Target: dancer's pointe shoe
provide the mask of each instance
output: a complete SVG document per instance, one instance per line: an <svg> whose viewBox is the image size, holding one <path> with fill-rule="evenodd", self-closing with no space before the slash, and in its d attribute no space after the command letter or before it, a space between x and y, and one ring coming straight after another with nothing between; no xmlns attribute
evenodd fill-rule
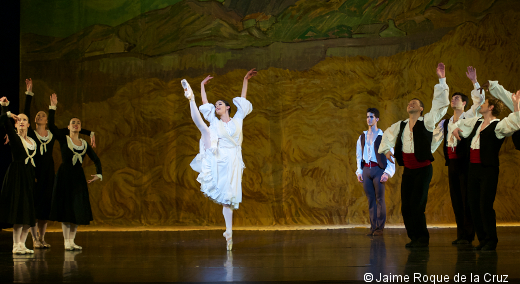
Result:
<svg viewBox="0 0 520 284"><path fill-rule="evenodd" d="M224 238L225 237L227 244L227 251L231 251L232 250L233 242L232 237L232 233L230 233L226 231L223 234Z"/></svg>
<svg viewBox="0 0 520 284"><path fill-rule="evenodd" d="M26 254L34 254L34 250L31 250L27 248L26 247L24 243L20 243L20 249L25 251Z"/></svg>
<svg viewBox="0 0 520 284"><path fill-rule="evenodd" d="M76 250L82 250L82 247L75 244L73 240L71 241L70 242L71 246Z"/></svg>
<svg viewBox="0 0 520 284"><path fill-rule="evenodd" d="M50 248L51 246L51 245L45 242L44 237L45 236L41 236L39 232L37 233L38 237L38 238L42 246L42 248Z"/></svg>
<svg viewBox="0 0 520 284"><path fill-rule="evenodd" d="M13 248L12 253L15 254L22 255L26 254L26 251L21 249L20 245L18 244L20 243L15 243L17 244L13 244Z"/></svg>
<svg viewBox="0 0 520 284"><path fill-rule="evenodd" d="M183 87L185 92L184 94L187 99L191 101L194 100L194 95L192 90L187 80L183 79L182 81L181 79L181 83Z"/></svg>
<svg viewBox="0 0 520 284"><path fill-rule="evenodd" d="M38 249L43 248L43 246L38 237L32 239L33 241L33 247L34 249Z"/></svg>
<svg viewBox="0 0 520 284"><path fill-rule="evenodd" d="M67 239L64 243L65 250L68 251L73 251L74 249L74 248Z"/></svg>

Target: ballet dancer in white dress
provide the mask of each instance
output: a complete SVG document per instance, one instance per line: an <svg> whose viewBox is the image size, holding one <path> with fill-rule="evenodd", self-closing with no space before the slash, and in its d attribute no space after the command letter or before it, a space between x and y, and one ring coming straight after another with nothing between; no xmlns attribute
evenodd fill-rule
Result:
<svg viewBox="0 0 520 284"><path fill-rule="evenodd" d="M203 121L195 102L195 98L190 86L186 80L181 81L186 97L190 102L191 116L202 135L200 142L200 152L191 163L191 167L200 174L196 179L201 185L201 191L214 202L223 205L223 213L227 230L223 234L227 243L227 250L231 250L233 245L232 236L232 222L233 210L238 208L242 198L242 177L244 166L241 147L243 136L242 132L243 120L252 110L252 104L246 99L248 80L258 73L252 68L244 78L241 97L234 98L233 102L237 108L235 115L231 118L230 113L230 104L223 100L218 100L215 105L208 103L204 86L213 77L209 76L201 82L201 95L203 104L199 109L210 124L209 128ZM219 120L216 115L220 116Z"/></svg>

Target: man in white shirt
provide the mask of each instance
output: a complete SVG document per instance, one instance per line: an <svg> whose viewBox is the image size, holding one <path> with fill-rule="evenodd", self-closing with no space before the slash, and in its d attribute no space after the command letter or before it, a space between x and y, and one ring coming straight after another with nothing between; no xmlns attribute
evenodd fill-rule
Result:
<svg viewBox="0 0 520 284"><path fill-rule="evenodd" d="M411 240L405 247L425 247L429 245L429 233L427 229L425 211L429 186L433 172L431 163L434 159L432 154L439 145L434 142L433 135L436 125L446 113L449 105L449 88L446 83L445 72L445 67L443 63L439 63L437 69L439 83L434 88L434 95L430 112L423 116L424 104L418 99L413 99L408 103L407 110L409 118L403 121L399 121L387 129L384 133L378 153L385 154L388 160L394 156L390 150L395 145L395 158L399 165L404 166L401 187L401 209L408 236Z"/></svg>
<svg viewBox="0 0 520 284"><path fill-rule="evenodd" d="M469 161L468 151L469 143L465 139L455 144L456 140L452 133L455 123L462 119L467 119L482 116L479 112L481 106L485 100L485 94L478 83L476 71L472 66L468 66L466 75L472 81L474 88L471 94L473 103L471 107L468 111L464 112L467 105L468 97L461 93L457 92L452 95L451 106L454 111L454 115L448 120L441 121L437 127L440 134L440 140L445 139L443 146L445 165L448 166L448 173L450 193L451 200L457 226L457 239L452 242L452 244L469 244L474 240L475 234L472 222L469 206L467 203L467 172Z"/></svg>
<svg viewBox="0 0 520 284"><path fill-rule="evenodd" d="M356 173L358 181L362 183L369 203L369 212L371 228L367 236L382 236L386 220L385 187L385 182L395 174L395 166L392 162L388 161L384 154L375 154L382 141L383 131L377 128L377 123L379 120L379 110L370 107L367 111L367 122L369 129L360 136L357 142L356 153L357 169Z"/></svg>
<svg viewBox="0 0 520 284"><path fill-rule="evenodd" d="M482 118L477 117L469 119L460 120L455 124L456 128L452 134L460 141L462 137L467 138L470 143L470 155L468 173L468 201L470 206L471 214L475 230L480 243L475 249L478 250L495 250L498 242L496 227L496 216L493 207L497 189L499 173L499 152L505 137L511 136L520 129L520 90L512 98L514 112L501 121L496 118L505 107L503 102L495 98L488 98L482 106L480 110Z"/></svg>

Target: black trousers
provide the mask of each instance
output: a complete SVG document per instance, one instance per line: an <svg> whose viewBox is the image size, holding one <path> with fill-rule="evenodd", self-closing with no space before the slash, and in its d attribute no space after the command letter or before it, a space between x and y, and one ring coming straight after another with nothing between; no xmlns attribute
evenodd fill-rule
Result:
<svg viewBox="0 0 520 284"><path fill-rule="evenodd" d="M383 230L385 225L386 219L385 189L385 184L380 182L381 177L384 173L384 169L377 167L363 167L363 184L366 195L368 199L369 207L369 212L371 227L371 231Z"/></svg>
<svg viewBox="0 0 520 284"><path fill-rule="evenodd" d="M409 238L413 241L429 242L429 233L427 229L425 212L427 201L429 186L432 178L433 170L432 164L428 166L416 169L410 169L405 167L402 177L401 192L401 198L402 202L401 209L404 223Z"/></svg>
<svg viewBox="0 0 520 284"><path fill-rule="evenodd" d="M468 180L468 161L461 159L451 159L448 168L448 174L451 200L457 226L457 239L464 239L469 241L473 241L475 237L475 233L472 222L470 208L468 202L467 190L468 190L467 184Z"/></svg>
<svg viewBox="0 0 520 284"><path fill-rule="evenodd" d="M497 243L498 241L496 229L496 215L493 206L496 196L499 173L499 167L493 166L484 166L481 164L470 163L468 171L468 197L473 223L478 239L480 243Z"/></svg>

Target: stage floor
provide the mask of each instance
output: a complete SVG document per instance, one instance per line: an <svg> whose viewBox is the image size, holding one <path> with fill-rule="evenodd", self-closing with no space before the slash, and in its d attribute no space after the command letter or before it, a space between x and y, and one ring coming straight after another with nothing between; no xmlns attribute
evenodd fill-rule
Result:
<svg viewBox="0 0 520 284"><path fill-rule="evenodd" d="M496 252L475 252L470 245L453 246L450 242L456 238L456 229L430 229L431 239L429 248L407 249L403 246L408 240L405 229L386 229L383 237L365 237L366 229L304 230L234 231L234 246L232 252L227 252L221 230L200 231L81 232L76 236L76 242L84 250L70 252L64 251L62 234L58 232L48 233L45 240L53 246L49 249L36 250L34 255L16 256L12 254L12 232L0 231L0 282L207 282L230 281L326 281L363 283L368 272L374 276L374 282L382 276L389 282L397 283L405 280L404 275L410 275L408 283L416 283L433 282L431 277L444 277L435 279L437 284L448 277L451 283L456 282L455 276L466 276L465 283L476 283L475 275L480 275L478 283L485 283L489 280L504 280L510 283L517 283L520 278L520 227L498 227L499 243ZM32 248L32 240L27 240L27 247Z"/></svg>

